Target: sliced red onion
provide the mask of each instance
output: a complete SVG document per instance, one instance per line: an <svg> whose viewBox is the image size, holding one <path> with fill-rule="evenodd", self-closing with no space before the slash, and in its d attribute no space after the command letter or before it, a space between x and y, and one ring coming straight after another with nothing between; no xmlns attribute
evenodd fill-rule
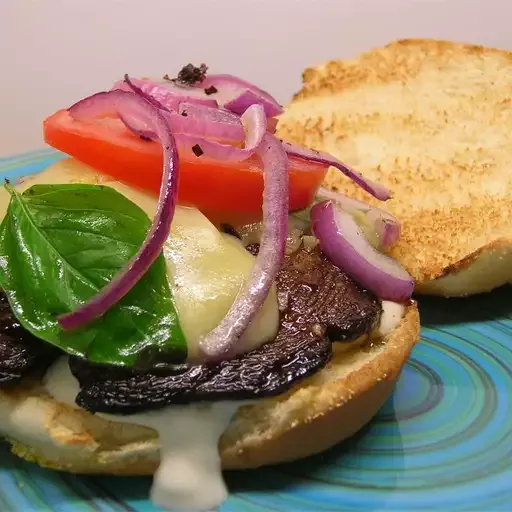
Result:
<svg viewBox="0 0 512 512"><path fill-rule="evenodd" d="M189 130L193 125L198 134L180 133L181 130L186 128L180 119L186 119L181 116L168 113L162 113L173 131L178 147L180 156L190 159L199 158L205 160L229 162L236 162L243 161L251 157L261 143L266 132L266 119L263 109L260 105L252 105L241 117L242 130L245 134L245 143L243 148L210 140L216 138L214 134L220 135L221 128L211 125L197 123L187 126ZM147 123L138 116L131 116L129 112L126 116L123 113L120 117L127 127L135 134L147 138L154 139L154 135L148 127ZM241 142L236 139L233 143Z"/></svg>
<svg viewBox="0 0 512 512"><path fill-rule="evenodd" d="M217 91L209 96L216 99L219 105L231 111L242 115L248 107L254 104L259 104L263 106L266 116L271 117L277 116L283 112L282 106L269 93L246 81L232 75L226 74L212 74L206 76L199 86L203 89L207 89L214 87Z"/></svg>
<svg viewBox="0 0 512 512"><path fill-rule="evenodd" d="M182 116L196 119L200 119L207 122L223 123L240 127L240 131L243 135L243 130L240 116L221 108L204 106L191 103L184 102L179 105L178 113ZM243 136L239 138L243 139Z"/></svg>
<svg viewBox="0 0 512 512"><path fill-rule="evenodd" d="M129 81L120 81L114 84L113 90L119 89L130 92L136 92L134 86L144 93L151 97L167 110L176 112L178 110L180 103L185 102L199 104L212 107L217 107L217 102L214 98L206 96L203 92L193 87L182 87L175 85L171 82L159 83L153 81L130 78Z"/></svg>
<svg viewBox="0 0 512 512"><path fill-rule="evenodd" d="M125 126L133 133L143 139L156 141L158 138L156 134L151 130L150 126L141 119L136 117L118 114L118 116Z"/></svg>
<svg viewBox="0 0 512 512"><path fill-rule="evenodd" d="M173 110L167 107L154 96L149 91L147 92L140 87L130 78L128 74L124 74L124 82L128 87L126 92L133 92L142 97L154 106L162 110L169 111Z"/></svg>
<svg viewBox="0 0 512 512"><path fill-rule="evenodd" d="M175 209L179 169L178 153L175 141L168 123L160 111L138 95L119 90L95 94L80 101L72 106L68 111L75 120L89 120L113 108L121 115L139 116L157 135L163 147L163 174L157 210L150 229L142 245L135 255L98 294L71 313L60 316L58 320L61 327L67 330L81 327L100 317L125 296L138 282L161 253L163 245L169 235Z"/></svg>
<svg viewBox="0 0 512 512"><path fill-rule="evenodd" d="M311 210L312 228L315 235L318 239L321 249L332 262L364 287L371 291L379 298L397 302L404 302L411 297L414 286L414 280L408 273L397 261L378 251L371 245L352 216L348 213L335 207L331 200L316 204Z"/></svg>
<svg viewBox="0 0 512 512"><path fill-rule="evenodd" d="M190 103L202 104L206 106L214 107L219 106L217 99L212 95L206 94L203 87L199 86L180 84L172 80L164 79L155 83L168 91L173 95L186 98L188 99L184 100Z"/></svg>
<svg viewBox="0 0 512 512"><path fill-rule="evenodd" d="M184 103L189 111L191 106L197 107L195 114L201 113L204 120L223 122L233 124L240 124L239 115L243 114L251 104L261 104L268 118L268 132L274 133L278 122L273 116L282 113L282 107L266 92L247 82L230 75L212 75L196 86L180 86L169 80L158 82L147 80L133 79L126 75L124 81L116 83L114 88L135 92L142 95L156 107L173 112L181 113L184 109L180 107ZM214 85L213 89L217 92L206 94L204 85L209 79L218 83L220 90ZM217 99L226 103L225 108L216 108L218 104ZM206 109L201 112L200 107L210 107L210 113ZM236 140L234 136L228 139Z"/></svg>
<svg viewBox="0 0 512 512"><path fill-rule="evenodd" d="M202 138L207 138L237 144L243 142L245 138L244 126L240 117L227 111L195 104L181 103L178 108L178 113L172 112L165 110L164 115L169 123L174 135L181 133ZM140 136L151 139L155 139L155 134L150 131L147 125L141 122L141 119L137 117L133 118L121 115L119 117L130 130ZM144 97L148 96L138 88L133 88L134 92Z"/></svg>
<svg viewBox="0 0 512 512"><path fill-rule="evenodd" d="M178 115L172 115L171 125L173 128L173 133L187 133L191 135L196 135L223 141L231 141L242 142L245 138L245 132L241 117L223 109L208 107L201 105L186 103L181 103L179 107Z"/></svg>
<svg viewBox="0 0 512 512"><path fill-rule="evenodd" d="M263 231L259 253L255 261L250 278L224 318L217 327L204 337L200 344L200 349L206 358L216 360L234 354L236 345L242 334L266 300L271 287L284 260L287 236L288 216L288 159L279 142L271 134L266 134L257 152L262 161L264 173L263 212Z"/></svg>
<svg viewBox="0 0 512 512"><path fill-rule="evenodd" d="M333 166L339 170L363 189L379 200L386 201L391 197L391 193L387 188L380 184L372 181L334 157L325 153L283 142L283 145L288 155L294 157L312 162Z"/></svg>
<svg viewBox="0 0 512 512"><path fill-rule="evenodd" d="M201 120L207 123L222 123L223 126L227 124L232 132L228 135L224 137L220 135L213 137L222 140L237 140L242 141L245 136L240 116L227 110L220 108L214 108L201 105L186 103L181 103L179 107L178 113L186 117ZM276 130L278 120L275 118L267 118L267 131L273 134ZM187 132L184 128L183 133Z"/></svg>
<svg viewBox="0 0 512 512"><path fill-rule="evenodd" d="M240 148L232 145L222 143L196 136L177 133L175 136L178 143L179 151L181 156L185 156L189 159L194 155L199 158L215 161L232 162L238 162L246 160L252 156L261 144L266 133L266 119L265 114L261 105L252 105L241 117L246 136L245 141L244 148Z"/></svg>
<svg viewBox="0 0 512 512"><path fill-rule="evenodd" d="M321 186L317 191L317 197L331 200L337 203L342 206L344 210L350 213L357 211L368 212L372 207L366 203L337 192L329 190Z"/></svg>
<svg viewBox="0 0 512 512"><path fill-rule="evenodd" d="M367 214L368 219L375 227L380 246L383 250L387 250L397 243L401 235L401 227L398 221L388 213L378 208L372 208Z"/></svg>
<svg viewBox="0 0 512 512"><path fill-rule="evenodd" d="M397 243L400 237L401 231L400 223L397 218L384 210L369 205L363 202L336 192L320 187L317 192L317 197L333 200L344 210L350 214L361 213L365 215L368 222L375 232L379 248L387 249Z"/></svg>
<svg viewBox="0 0 512 512"><path fill-rule="evenodd" d="M276 109L275 105L253 91L248 89L246 89L237 96L223 105L225 109L229 110L236 113L241 114L250 106L254 104L259 104L264 107L266 115L270 117L273 117L282 113L282 109L280 106Z"/></svg>
<svg viewBox="0 0 512 512"><path fill-rule="evenodd" d="M278 119L272 117L268 117L270 118L267 118L267 130L268 132L273 134L276 132L278 121Z"/></svg>
<svg viewBox="0 0 512 512"><path fill-rule="evenodd" d="M166 112L165 115L172 129L174 135L182 134L219 141L233 145L238 145L245 140L245 132L241 117L225 110L185 103L179 105L179 114ZM138 118L133 119L125 116L119 116L125 125L134 133L144 138L155 140L156 136ZM269 127L267 124L267 131L272 134L275 130L276 122ZM183 137L189 146L189 138ZM266 121L275 121L272 117Z"/></svg>

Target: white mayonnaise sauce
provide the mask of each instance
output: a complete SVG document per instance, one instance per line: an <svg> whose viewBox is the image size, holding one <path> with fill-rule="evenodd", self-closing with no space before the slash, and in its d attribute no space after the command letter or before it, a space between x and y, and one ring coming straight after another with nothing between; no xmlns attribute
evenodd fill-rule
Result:
<svg viewBox="0 0 512 512"><path fill-rule="evenodd" d="M398 303L382 300L382 311L379 328L378 327L377 334L379 336L384 336L388 334L394 330L400 323L404 315L405 311L404 305Z"/></svg>
<svg viewBox="0 0 512 512"><path fill-rule="evenodd" d="M124 416L116 415L100 414L103 418L113 421L142 425L152 428L158 432L160 440L160 466L155 474L150 497L155 505L165 510L180 511L208 511L220 505L227 497L227 489L222 475L218 444L220 437L229 424L237 409L242 402L221 402L192 404L184 406L170 406L161 410ZM67 357L61 357L47 372L43 382L47 391L59 402L76 407L75 398L79 390L79 385L69 368Z"/></svg>

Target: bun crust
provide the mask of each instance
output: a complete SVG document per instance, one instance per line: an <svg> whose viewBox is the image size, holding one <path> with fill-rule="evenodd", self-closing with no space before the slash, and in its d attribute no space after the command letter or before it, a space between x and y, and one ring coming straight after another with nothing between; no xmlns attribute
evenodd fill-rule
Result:
<svg viewBox="0 0 512 512"><path fill-rule="evenodd" d="M285 394L273 398L260 400L240 408L220 440L220 450L223 467L227 469L253 468L297 459L323 451L354 434L372 418L390 395L412 348L419 338L419 317L416 303L410 303L398 327L381 340L361 348L343 349L343 344L334 344L336 351L330 363L322 370ZM0 431L12 445L12 453L45 467L77 473L94 473L124 475L145 475L154 473L159 463L159 446L157 434L152 429L136 425L112 422L82 410L58 403L37 385L29 385L25 388L0 392Z"/></svg>
<svg viewBox="0 0 512 512"><path fill-rule="evenodd" d="M403 232L399 242L390 252L391 256L401 262L417 282L416 292L448 296L462 296L485 292L512 281L512 146L509 135L512 118L510 91L512 87L512 52L444 41L418 39L396 41L361 55L355 60L333 61L305 70L303 87L280 118L277 131L281 138L333 154L370 178L388 186L395 196L383 206L337 172L329 172L326 186L389 210L402 222Z"/></svg>

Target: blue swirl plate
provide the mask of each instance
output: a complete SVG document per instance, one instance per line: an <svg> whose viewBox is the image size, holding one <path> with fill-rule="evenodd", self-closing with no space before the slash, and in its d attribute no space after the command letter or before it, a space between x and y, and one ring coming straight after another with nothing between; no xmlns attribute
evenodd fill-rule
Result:
<svg viewBox="0 0 512 512"><path fill-rule="evenodd" d="M231 497L219 510L225 512L393 511L434 510L491 512L512 510L512 402L509 394L512 388L512 288L507 286L493 293L464 300L421 299L422 337L405 369L394 394L373 422L354 438L326 453L299 462L261 470L227 474ZM0 511L113 512L123 511L144 512L157 511L147 500L150 478L83 477L47 471L11 456L7 446L2 446L0 474ZM54 151L41 151L12 158L0 159L0 176L12 179L37 172L62 156Z"/></svg>

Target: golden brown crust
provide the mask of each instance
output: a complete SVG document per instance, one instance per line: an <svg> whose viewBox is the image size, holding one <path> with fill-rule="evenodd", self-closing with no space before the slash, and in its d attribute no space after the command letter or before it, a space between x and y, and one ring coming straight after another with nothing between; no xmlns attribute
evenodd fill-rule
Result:
<svg viewBox="0 0 512 512"><path fill-rule="evenodd" d="M270 399L261 400L240 409L221 439L220 446L222 461L225 468L239 469L271 464L299 458L322 451L351 435L369 421L388 397L419 335L419 315L415 304L410 304L399 326L383 340L366 350L339 351L326 368L286 394ZM59 404L38 389L33 388L22 392L0 394L0 413L5 420L0 423L6 436L13 445L13 452L26 459L54 469L83 473L102 473L124 475L153 474L159 461L157 433L145 427L111 422L83 411Z"/></svg>
<svg viewBox="0 0 512 512"><path fill-rule="evenodd" d="M452 42L446 40L414 39L399 40L392 42L382 48L377 48L362 54L356 59L350 60L329 61L320 66L306 69L303 73L303 89L294 95L293 101L306 99L323 94L327 95L366 85L374 85L400 81L406 81L416 77L427 66L439 68L462 55L474 59L480 59L484 56L488 56L503 59L512 65L512 53L504 50L476 45Z"/></svg>
<svg viewBox="0 0 512 512"><path fill-rule="evenodd" d="M278 397L264 404L241 411L221 441L221 452L224 464L228 468L239 468L256 467L296 459L322 451L352 435L371 419L389 396L404 364L419 335L419 316L415 305L409 309L399 327L371 351L367 353L357 350L351 353L342 352L336 353L326 369L311 378L290 396ZM295 398L300 400L300 407L290 410L283 408L283 412L276 414L277 404L289 402ZM262 418L270 418L265 429L261 428ZM243 426L244 435L240 437L236 423ZM281 416L283 421L276 421Z"/></svg>
<svg viewBox="0 0 512 512"><path fill-rule="evenodd" d="M362 55L356 60L330 62L304 72L304 86L280 120L278 131L282 138L329 152L352 165L369 177L389 186L395 196L384 206L399 217L403 224L403 237L390 254L402 263L418 282L420 291L429 290L445 295L458 295L484 291L512 280L512 260L509 256L512 246L512 144L509 134L512 123L512 52L444 41L407 40L395 42ZM330 171L326 183L329 187L370 202L376 202L338 173ZM448 283L424 284L447 276L453 277ZM495 268L505 252L507 260L498 274ZM484 279L473 280L481 274L494 274L487 284ZM468 270L480 260L479 272ZM493 253L495 258L484 257Z"/></svg>

